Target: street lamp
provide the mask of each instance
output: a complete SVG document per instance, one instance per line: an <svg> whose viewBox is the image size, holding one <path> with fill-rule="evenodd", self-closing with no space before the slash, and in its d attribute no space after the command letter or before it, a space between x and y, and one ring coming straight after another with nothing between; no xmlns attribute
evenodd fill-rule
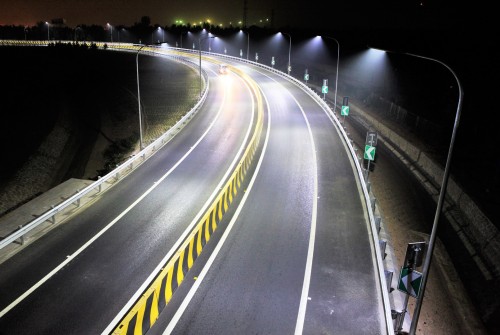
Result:
<svg viewBox="0 0 500 335"><path fill-rule="evenodd" d="M286 33L281 33L288 36L290 40L289 45L289 53L288 62L288 66L287 71L288 69L288 75L290 75L291 67L291 46L292 40L290 34Z"/></svg>
<svg viewBox="0 0 500 335"><path fill-rule="evenodd" d="M246 32L247 36L247 61L249 58L249 37L250 35L248 31ZM240 50L240 57L242 56L242 52ZM244 32L241 28L240 31L241 32L243 33Z"/></svg>
<svg viewBox="0 0 500 335"><path fill-rule="evenodd" d="M180 47L182 50L183 46L183 37L182 37L184 33L188 34L191 32L187 31L181 31L180 36Z"/></svg>
<svg viewBox="0 0 500 335"><path fill-rule="evenodd" d="M200 98L202 95L202 76L201 59L201 43L202 41L208 39L212 39L216 37L214 36L207 36L203 38L200 37L199 40L199 68L200 86Z"/></svg>
<svg viewBox="0 0 500 335"><path fill-rule="evenodd" d="M160 27L158 27L157 30L162 32L162 43L164 43L164 30Z"/></svg>
<svg viewBox="0 0 500 335"><path fill-rule="evenodd" d="M112 44L113 41L113 26L108 23L107 24L107 25L110 30L110 40Z"/></svg>
<svg viewBox="0 0 500 335"><path fill-rule="evenodd" d="M339 63L339 59L340 47L339 43L335 38L327 36L323 36L323 38L325 38L333 40L337 43L337 56L336 75L335 88L334 107L334 113L336 110L337 93L338 81Z"/></svg>
<svg viewBox="0 0 500 335"><path fill-rule="evenodd" d="M48 35L48 43L50 40L50 26L49 22L46 21L45 24L47 25Z"/></svg>
<svg viewBox="0 0 500 335"><path fill-rule="evenodd" d="M147 45L142 45L139 49L136 54L136 74L137 82L138 102L138 106L139 124L140 144L140 150L144 149L143 148L143 144L142 123L141 107L140 94L139 75L138 58L139 52Z"/></svg>
<svg viewBox="0 0 500 335"><path fill-rule="evenodd" d="M74 31L74 40L77 41L77 31L80 30L81 32L82 28L79 26L77 26Z"/></svg>
<svg viewBox="0 0 500 335"><path fill-rule="evenodd" d="M458 86L459 94L455 119L447 156L443 177L436 210L434 218L433 225L423 266L420 292L417 298L409 333L411 335L415 335L419 316L422 304L429 271L439 222L439 218L441 213L445 196L450 170L450 165L458 126L460 119L463 100L463 92L461 84L455 72L446 64L438 60L432 58L409 53L400 53L402 54L436 62L442 65L450 71L456 80ZM397 53L393 51L381 50L383 51Z"/></svg>

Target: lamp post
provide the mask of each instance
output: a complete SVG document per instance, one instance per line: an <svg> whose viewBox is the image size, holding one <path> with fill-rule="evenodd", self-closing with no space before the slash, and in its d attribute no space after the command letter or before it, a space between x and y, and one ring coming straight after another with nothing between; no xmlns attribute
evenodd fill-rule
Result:
<svg viewBox="0 0 500 335"><path fill-rule="evenodd" d="M441 64L453 74L458 86L459 94L454 124L449 146L443 177L440 190L435 214L427 251L424 262L422 272L422 278L420 291L416 303L413 317L411 322L409 334L411 335L415 335L419 316L421 309L430 267L439 221L442 209L449 177L451 160L458 126L460 119L463 100L463 90L460 82L454 71L447 65L441 61L429 57L408 53L402 53L402 54L427 60ZM396 53L397 52L383 50L383 51Z"/></svg>
<svg viewBox="0 0 500 335"><path fill-rule="evenodd" d="M249 58L249 32L247 32L247 61Z"/></svg>
<svg viewBox="0 0 500 335"><path fill-rule="evenodd" d="M139 77L139 73L138 60L139 52L147 45L142 45L139 49L136 54L136 74L137 82L138 102L138 106L139 124L140 144L140 150L144 149L143 148L143 144L142 123L141 105L140 96L140 92Z"/></svg>
<svg viewBox="0 0 500 335"><path fill-rule="evenodd" d="M288 75L290 75L291 69L291 46L292 40L290 34L286 33L281 33L288 36L290 40L289 45L288 65L287 69Z"/></svg>
<svg viewBox="0 0 500 335"><path fill-rule="evenodd" d="M108 22L107 25L110 30L110 40L112 44L113 42L113 29L112 24L111 26Z"/></svg>
<svg viewBox="0 0 500 335"><path fill-rule="evenodd" d="M164 43L164 29L163 29L160 27L158 27L157 30L162 32L162 43Z"/></svg>
<svg viewBox="0 0 500 335"><path fill-rule="evenodd" d="M49 22L46 21L45 24L47 25L48 35L48 43L50 40L50 26Z"/></svg>
<svg viewBox="0 0 500 335"><path fill-rule="evenodd" d="M182 37L184 33L187 33L186 34L190 32L188 31L186 32L181 31L180 36L180 47L182 50L183 46L183 37Z"/></svg>
<svg viewBox="0 0 500 335"><path fill-rule="evenodd" d="M79 26L77 26L74 31L74 40L77 41L77 32L78 30L82 30L83 29Z"/></svg>
<svg viewBox="0 0 500 335"><path fill-rule="evenodd" d="M202 38L200 36L199 41L199 68L200 86L200 98L202 95L202 75L201 58L201 43L202 41L208 39L212 39L216 37L214 36L209 36Z"/></svg>
<svg viewBox="0 0 500 335"><path fill-rule="evenodd" d="M336 73L335 88L334 107L334 113L336 110L337 93L338 83L338 79L339 65L339 61L340 45L339 43L335 38L327 36L322 36L325 38L333 40L337 43L337 56Z"/></svg>

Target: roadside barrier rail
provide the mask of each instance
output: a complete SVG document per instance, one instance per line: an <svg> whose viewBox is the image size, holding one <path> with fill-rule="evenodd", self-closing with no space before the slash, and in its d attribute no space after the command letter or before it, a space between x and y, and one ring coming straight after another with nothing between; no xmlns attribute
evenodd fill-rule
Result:
<svg viewBox="0 0 500 335"><path fill-rule="evenodd" d="M22 244L27 240L26 235L45 222L56 223L56 215L65 211L68 207L72 209L75 205L79 208L82 197L94 197L101 194L140 165L157 151L180 131L199 110L205 101L209 88L209 83L207 74L203 71L203 79L205 83L205 88L200 99L191 110L184 115L176 124L161 136L138 153L123 163L107 174L62 202L54 206L49 210L6 236L0 242L0 251L15 241L20 240ZM187 65L195 67L195 63L187 58L176 55L167 54L163 52L159 52L157 48L149 47L140 51L146 54L167 56ZM47 41L12 41L0 40L0 45L17 46L47 46ZM108 48L113 49L116 47L122 51L135 52L141 46L137 45L120 43L115 45L108 43ZM99 47L103 48L105 43L94 43ZM94 42L85 42L90 45Z"/></svg>

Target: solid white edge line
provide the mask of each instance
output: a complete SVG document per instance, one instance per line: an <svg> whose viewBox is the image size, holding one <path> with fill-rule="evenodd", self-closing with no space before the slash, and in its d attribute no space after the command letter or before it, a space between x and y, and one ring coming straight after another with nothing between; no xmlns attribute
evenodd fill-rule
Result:
<svg viewBox="0 0 500 335"><path fill-rule="evenodd" d="M191 288L167 326L163 334L164 335L170 334L174 329L202 282L206 276L231 231L253 187L253 185L259 172L266 152L271 126L271 113L268 113L268 127L265 140L260 158L255 171L251 179L243 197L230 222L226 228L219 242ZM264 93L263 95L268 107L267 99Z"/></svg>
<svg viewBox="0 0 500 335"><path fill-rule="evenodd" d="M228 176L232 171L245 147L245 145L249 138L254 121L254 113L252 113L252 117L249 124L244 140L228 169L208 199L183 233L154 270L143 283L122 309L110 323L102 333L102 335L109 334L113 329L125 315L132 306L151 283L154 278L165 264L177 250L186 237L192 230L213 200L219 192L226 180ZM218 117L223 108L222 105L214 122ZM255 105L252 98L252 106L251 110L254 110ZM243 81L248 91L251 91L247 84ZM240 77L235 75L237 77L241 79Z"/></svg>
<svg viewBox="0 0 500 335"><path fill-rule="evenodd" d="M173 172L182 161L188 156L207 134L215 122L219 115L219 113L214 119L211 124L200 138L173 167L152 186L135 201L114 219L93 237L72 254L35 284L16 299L3 309L0 313L0 318L6 314L42 285L88 247L90 245L101 236L127 213L132 209L143 199L158 186L160 182Z"/></svg>
<svg viewBox="0 0 500 335"><path fill-rule="evenodd" d="M315 143L310 124L306 115L302 107L293 95L287 90L300 109L306 122L311 142L314 166L314 185L313 204L311 221L311 225L307 258L302 291L295 331L296 335L302 334L305 319L308 297L311 277L314 252L316 230L317 218L318 180L318 173L316 149Z"/></svg>

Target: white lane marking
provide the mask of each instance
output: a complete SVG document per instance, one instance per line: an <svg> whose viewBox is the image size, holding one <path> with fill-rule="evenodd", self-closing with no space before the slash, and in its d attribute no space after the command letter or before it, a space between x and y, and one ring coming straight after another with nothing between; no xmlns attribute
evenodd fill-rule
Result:
<svg viewBox="0 0 500 335"><path fill-rule="evenodd" d="M292 98L300 109L306 123L311 143L314 167L314 188L313 203L311 221L311 227L309 239L309 243L303 285L300 302L295 331L295 335L299 335L302 334L305 317L312 270L312 266L314 251L316 228L317 219L318 179L318 174L316 148L314 139L309 121L300 103L296 100L295 96L291 94L289 90L285 90ZM276 80L260 72L258 72L276 82Z"/></svg>
<svg viewBox="0 0 500 335"><path fill-rule="evenodd" d="M167 326L163 334L164 335L171 334L196 292L206 276L231 231L252 189L254 183L259 172L266 152L271 126L271 113L269 112L267 133L260 158L255 171L252 177L240 203L219 242L205 265L181 304ZM263 94L268 107L269 106L265 94Z"/></svg>
<svg viewBox="0 0 500 335"><path fill-rule="evenodd" d="M311 225L307 258L302 291L297 320L295 331L296 335L302 334L306 312L307 302L311 298L308 298L310 283L314 251L316 228L317 219L318 189L318 175L316 148L314 139L309 121L302 107L293 95L287 89L287 91L299 107L302 113L306 123L311 142L314 170L314 189Z"/></svg>
<svg viewBox="0 0 500 335"><path fill-rule="evenodd" d="M66 259L20 296L12 302L0 312L0 318L2 317L37 289L47 281L89 246L102 235L126 214L159 185L159 182L151 187L133 203L93 237L71 255L67 255ZM221 110L219 110L217 115L207 129L198 140L195 144L165 175L157 181L160 182L173 172L180 164L194 149L203 139L208 133L219 117Z"/></svg>
<svg viewBox="0 0 500 335"><path fill-rule="evenodd" d="M250 122L244 139L238 151L229 167L217 186L215 188L211 195L184 232L162 260L161 260L157 266L127 303L106 328L102 333L104 335L108 335L133 305L150 284L155 276L159 273L160 270L178 249L180 245L198 222L201 216L205 213L207 209L221 189L227 178L233 170L246 146L245 146L251 133L251 131L254 121L255 113L252 113ZM243 83L251 95L250 89L244 80ZM252 98L252 106L251 110L254 111L255 107L254 101ZM226 91L229 86L226 86Z"/></svg>

